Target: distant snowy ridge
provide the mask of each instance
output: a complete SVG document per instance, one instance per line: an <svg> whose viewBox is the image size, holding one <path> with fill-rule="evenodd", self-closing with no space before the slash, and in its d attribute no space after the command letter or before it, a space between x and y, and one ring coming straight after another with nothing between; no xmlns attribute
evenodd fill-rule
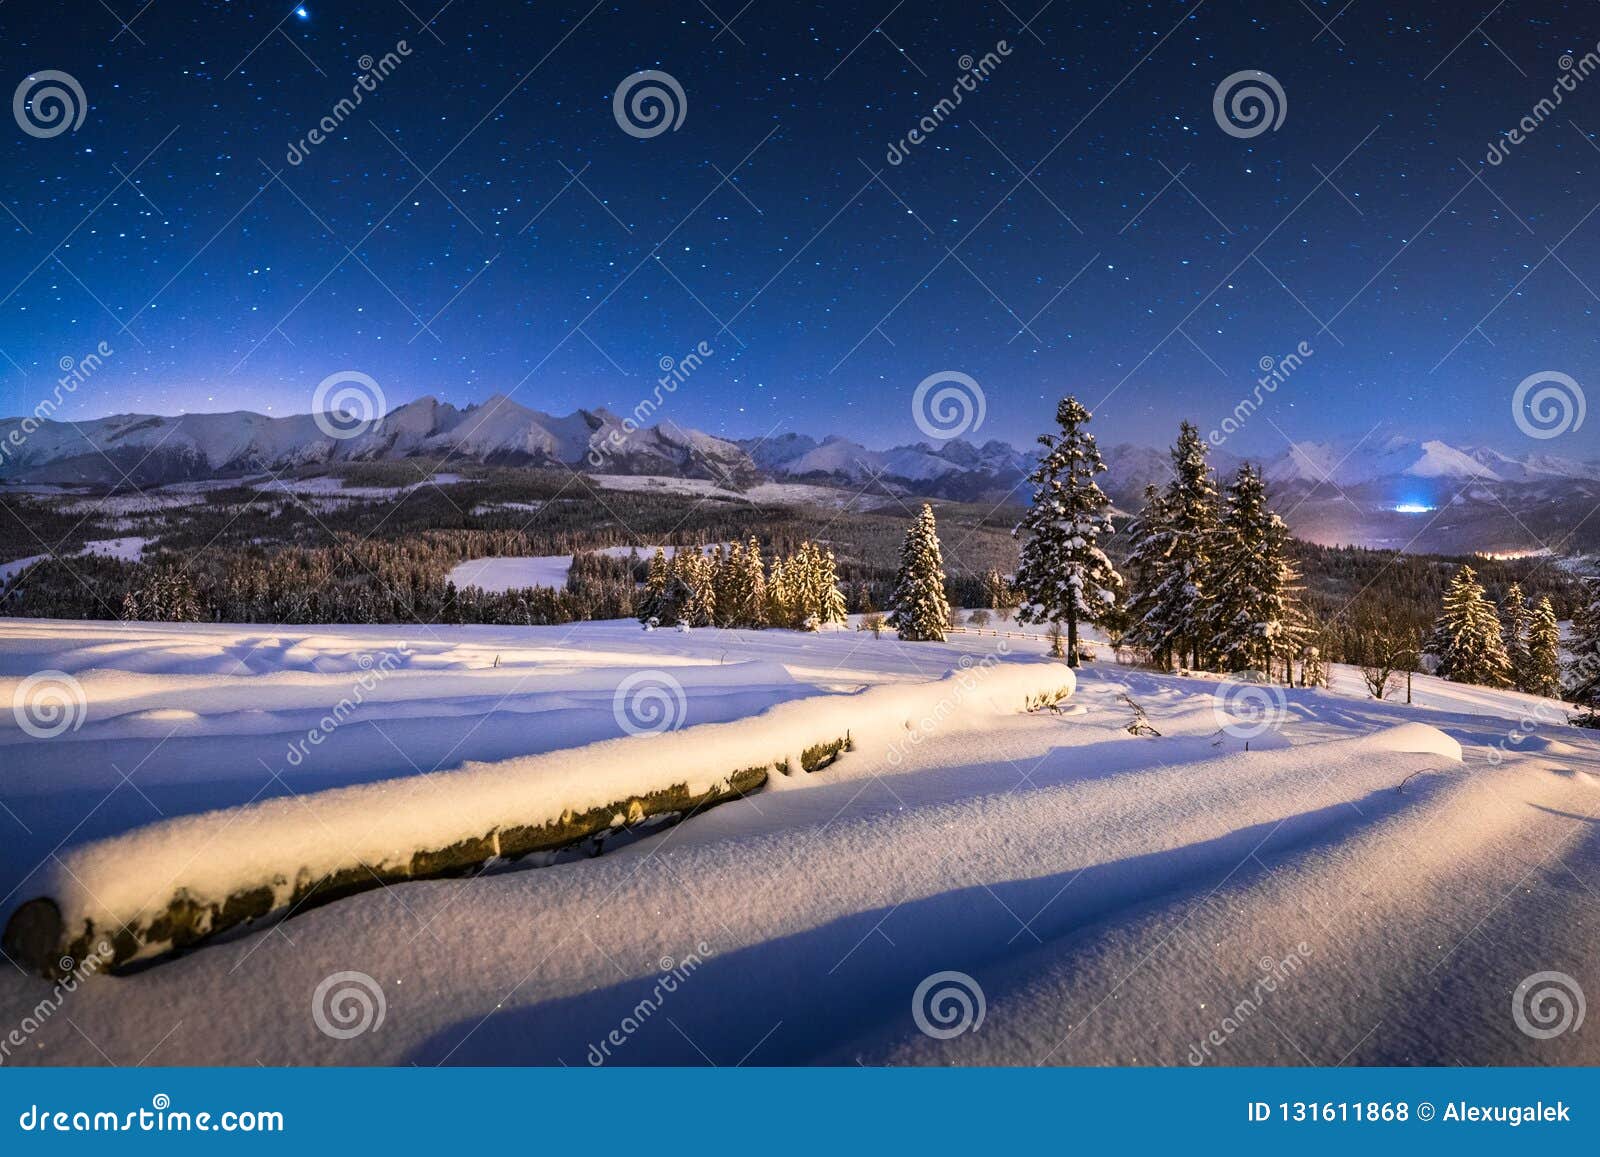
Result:
<svg viewBox="0 0 1600 1157"><path fill-rule="evenodd" d="M428 396L390 411L375 428L348 438L333 437L313 415L271 417L244 411L170 417L130 414L76 422L0 419L0 444L11 443L0 465L0 477L47 482L120 482L124 473L138 485L223 474L414 457L448 458L457 462L604 469L619 473L651 473L752 482L757 472L749 457L733 443L668 423L641 427L601 407L559 417L525 407L502 394L461 409Z"/></svg>
<svg viewBox="0 0 1600 1157"><path fill-rule="evenodd" d="M278 418L245 411L165 417L132 413L76 422L0 419L0 480L52 484L131 482L146 485L248 472L420 457L465 464L564 466L591 474L698 479L743 489L763 478L859 487L873 482L908 492L960 500L1020 498L1023 482L1039 458L1036 447L1020 450L998 439L977 443L958 438L938 445L923 441L878 450L837 434L819 438L795 432L745 439L724 439L668 420L647 427L599 406L558 417L498 395L461 409L428 396L393 409L376 428L349 438L334 438L312 414ZM1487 447L1459 446L1392 433L1349 442L1297 441L1262 461L1268 481L1281 486L1382 486L1410 479L1425 483L1529 484L1600 481L1600 462L1531 451L1518 457ZM1124 506L1133 505L1146 485L1164 485L1170 477L1168 452L1161 447L1120 443L1101 446L1108 469L1101 485ZM1210 454L1216 470L1229 474L1242 460L1225 446Z"/></svg>

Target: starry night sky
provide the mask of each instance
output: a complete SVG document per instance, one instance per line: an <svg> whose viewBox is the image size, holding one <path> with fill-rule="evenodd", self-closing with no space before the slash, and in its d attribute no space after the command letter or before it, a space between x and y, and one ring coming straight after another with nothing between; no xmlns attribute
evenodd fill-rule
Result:
<svg viewBox="0 0 1600 1157"><path fill-rule="evenodd" d="M0 414L29 412L55 382L57 362L108 342L115 355L70 401L67 415L245 409L306 413L316 383L344 368L376 377L391 406L428 393L461 405L499 393L556 414L598 404L625 411L652 388L658 362L706 342L717 351L661 415L724 436L838 432L876 446L920 439L909 404L917 382L941 369L972 374L987 395L987 420L971 437L1030 441L1068 390L1096 408L1100 439L1166 443L1183 415L1211 427L1255 384L1259 362L1307 342L1316 352L1229 447L1269 455L1291 438L1360 437L1381 421L1410 434L1584 457L1600 452L1600 420L1538 447L1517 434L1509 398L1520 379L1547 369L1594 381L1600 260L1600 73L1585 83L1498 167L1484 163L1487 147L1553 89L1565 53L1581 56L1600 40L1600 4L1536 0L1476 4L1301 0L1108 3L1026 0L856 5L780 0L598 3L443 0L308 0L298 13L287 4L120 0L8 0L0 9L5 92L46 68L71 73L88 96L81 128L42 140L6 120L0 138ZM1223 133L1211 111L1218 82L1244 68L1268 71L1287 93L1283 126L1246 140ZM621 131L611 108L618 83L642 68L670 72L687 94L682 128L643 140ZM1004 38L1012 52L901 165L885 155L956 83L963 55L982 56ZM285 153L352 91L363 55L381 56L405 40L411 54L298 166Z"/></svg>

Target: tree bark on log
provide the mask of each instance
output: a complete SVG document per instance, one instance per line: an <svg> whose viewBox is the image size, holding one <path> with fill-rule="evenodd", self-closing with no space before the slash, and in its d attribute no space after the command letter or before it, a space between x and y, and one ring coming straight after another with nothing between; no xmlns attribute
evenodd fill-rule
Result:
<svg viewBox="0 0 1600 1157"><path fill-rule="evenodd" d="M394 883L470 875L497 860L518 860L532 853L564 850L605 832L631 827L653 817L676 815L680 821L701 810L759 791L778 767L768 764L739 769L705 792L692 793L687 782L576 813L569 810L543 823L499 827L440 849L416 850L403 865L354 863L318 876L303 868L291 883L285 875L233 893L219 901L197 898L180 885L164 909L120 928L98 927L90 920L69 928L57 899L45 895L28 900L13 912L0 939L8 956L52 981L72 971L73 963L98 953L112 972L135 961L153 960L196 945L232 929L272 916L287 918L314 907ZM848 737L817 745L817 766L806 770L822 770L850 748Z"/></svg>

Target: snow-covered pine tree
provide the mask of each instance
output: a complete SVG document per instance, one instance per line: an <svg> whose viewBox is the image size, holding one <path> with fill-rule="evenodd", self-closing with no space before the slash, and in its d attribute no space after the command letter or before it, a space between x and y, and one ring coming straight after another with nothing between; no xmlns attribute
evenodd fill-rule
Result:
<svg viewBox="0 0 1600 1157"><path fill-rule="evenodd" d="M793 595L791 581L783 558L775 555L772 562L770 574L766 586L765 614L768 622L774 627L791 627L793 617Z"/></svg>
<svg viewBox="0 0 1600 1157"><path fill-rule="evenodd" d="M990 610L998 610L1012 606L1013 593L1012 589L998 568L992 568L987 571L984 582L985 597Z"/></svg>
<svg viewBox="0 0 1600 1157"><path fill-rule="evenodd" d="M1442 614L1435 623L1429 647L1439 658L1438 675L1453 681L1495 687L1509 686L1511 670L1501 633L1498 613L1479 583L1472 568L1464 565L1455 574L1445 591Z"/></svg>
<svg viewBox="0 0 1600 1157"><path fill-rule="evenodd" d="M1184 420L1178 439L1171 452L1173 475L1161 503L1163 534L1158 583L1149 593L1139 633L1153 654L1174 653L1181 659L1187 654L1192 666L1199 667L1210 648L1204 625L1204 608L1210 593L1206 587L1213 570L1212 553L1217 516L1217 490L1206 455L1206 447L1195 425Z"/></svg>
<svg viewBox="0 0 1600 1157"><path fill-rule="evenodd" d="M1502 641L1510 664L1511 684L1519 690L1527 691L1530 677L1529 664L1529 645L1532 623L1532 610L1527 604L1520 583L1514 583L1509 587L1501 612Z"/></svg>
<svg viewBox="0 0 1600 1157"><path fill-rule="evenodd" d="M794 556L790 573L794 584L796 625L804 629L816 629L822 624L821 611L824 598L821 553L816 544L808 541L802 543Z"/></svg>
<svg viewBox="0 0 1600 1157"><path fill-rule="evenodd" d="M201 620L201 608L198 587L186 567L171 566L166 568L168 587L169 621L180 622L196 622Z"/></svg>
<svg viewBox="0 0 1600 1157"><path fill-rule="evenodd" d="M846 599L839 587L836 558L831 548L822 554L820 560L820 570L823 592L822 604L820 609L819 620L822 625L844 625L849 617Z"/></svg>
<svg viewBox="0 0 1600 1157"><path fill-rule="evenodd" d="M663 626L672 621L665 612L665 604L667 588L672 577L671 567L662 548L657 547L650 562L643 592L638 603L637 617L641 623L647 624L653 619Z"/></svg>
<svg viewBox="0 0 1600 1157"><path fill-rule="evenodd" d="M678 617L692 627L713 626L715 615L714 569L710 558L698 547L683 547L676 552L674 559L677 576L685 589L685 596Z"/></svg>
<svg viewBox="0 0 1600 1157"><path fill-rule="evenodd" d="M1532 612L1527 655L1527 685L1524 690L1537 695L1555 696L1560 693L1559 678L1560 672L1559 653L1560 639L1558 621L1549 597L1543 597Z"/></svg>
<svg viewBox="0 0 1600 1157"><path fill-rule="evenodd" d="M932 506L926 503L905 536L888 621L896 629L900 638L909 641L944 641L949 615L941 550Z"/></svg>
<svg viewBox="0 0 1600 1157"><path fill-rule="evenodd" d="M164 564L152 570L146 569L145 577L125 594L121 610L123 619L155 622L188 622L199 621L201 614L199 594L195 583L186 570L170 564ZM314 616L306 615L306 621L317 621Z"/></svg>
<svg viewBox="0 0 1600 1157"><path fill-rule="evenodd" d="M1130 550L1126 566L1131 579L1127 609L1128 625L1125 641L1148 651L1152 661L1163 669L1171 666L1172 640L1170 634L1154 627L1155 594L1165 577L1166 556L1170 538L1164 495L1154 484L1145 486L1142 510L1130 529Z"/></svg>
<svg viewBox="0 0 1600 1157"><path fill-rule="evenodd" d="M1023 596L1016 618L1023 623L1065 623L1067 664L1079 666L1078 624L1095 624L1114 603L1122 580L1099 544L1114 533L1110 515L1111 503L1095 479L1106 470L1093 435L1083 429L1093 416L1071 395L1059 402L1055 417L1060 432L1042 434L1037 440L1047 451L1028 478L1035 488L1030 508L1012 534L1026 536L1014 584Z"/></svg>
<svg viewBox="0 0 1600 1157"><path fill-rule="evenodd" d="M736 625L736 611L741 602L738 587L743 577L742 544L736 541L731 544L722 544L715 553L713 585L715 596L715 625L720 628L727 628Z"/></svg>
<svg viewBox="0 0 1600 1157"><path fill-rule="evenodd" d="M739 611L740 625L758 628L767 626L767 587L764 563L759 542L756 537L750 536L744 555L745 577L740 586L745 601Z"/></svg>
<svg viewBox="0 0 1600 1157"><path fill-rule="evenodd" d="M1289 531L1280 517L1269 508L1264 478L1260 470L1245 462L1227 487L1221 517L1214 537L1211 597L1204 609L1203 622L1214 648L1230 671L1258 670L1272 675L1275 660L1283 659L1288 669L1305 635L1297 602L1297 574L1288 557Z"/></svg>
<svg viewBox="0 0 1600 1157"><path fill-rule="evenodd" d="M1572 615L1572 631L1569 646L1571 658L1566 671L1564 697L1588 708L1592 718L1600 706L1600 573L1584 578L1582 600Z"/></svg>

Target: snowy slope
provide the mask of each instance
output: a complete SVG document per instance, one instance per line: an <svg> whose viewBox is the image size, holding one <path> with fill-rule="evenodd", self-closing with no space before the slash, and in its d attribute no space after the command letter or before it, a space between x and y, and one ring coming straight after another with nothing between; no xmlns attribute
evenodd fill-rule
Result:
<svg viewBox="0 0 1600 1157"><path fill-rule="evenodd" d="M1161 676L1101 663L1088 668L1063 714L932 713L893 759L880 747L594 860L393 887L353 897L138 973L86 983L16 1060L82 1063L147 1063L764 1063L1191 1063L1284 1063L1597 1063L1592 1032L1539 1040L1516 1029L1510 998L1525 976L1560 970L1597 991L1592 949L1600 929L1600 747L1548 701L1417 678L1413 705L1365 700L1354 672L1337 671L1333 690L1244 691L1214 678ZM46 665L74 674L86 690L82 729L42 742L8 735L0 798L35 835L0 853L14 905L29 867L51 850L183 812L288 792L272 775L285 740L342 692L364 653L397 645L393 628L253 629L16 622L0 624L0 693ZM610 700L620 678L645 669L675 674L694 720L743 718L776 701L931 680L996 648L993 636L914 646L855 632L642 632L624 623L559 628L436 628L332 741L343 745L316 778L288 772L295 791L565 747L616 734ZM972 976L987 998L982 1028L944 1041L917 1030L911 996L925 977L949 969ZM311 994L336 971L368 975L387 1005L382 1028L342 1040L317 1029ZM49 989L15 973L0 979L0 1018L20 1019ZM1271 707L1269 728L1245 745L1251 694ZM1130 736L1131 700L1145 709L1160 738ZM1042 643L1010 639L1016 657L1037 655Z"/></svg>

